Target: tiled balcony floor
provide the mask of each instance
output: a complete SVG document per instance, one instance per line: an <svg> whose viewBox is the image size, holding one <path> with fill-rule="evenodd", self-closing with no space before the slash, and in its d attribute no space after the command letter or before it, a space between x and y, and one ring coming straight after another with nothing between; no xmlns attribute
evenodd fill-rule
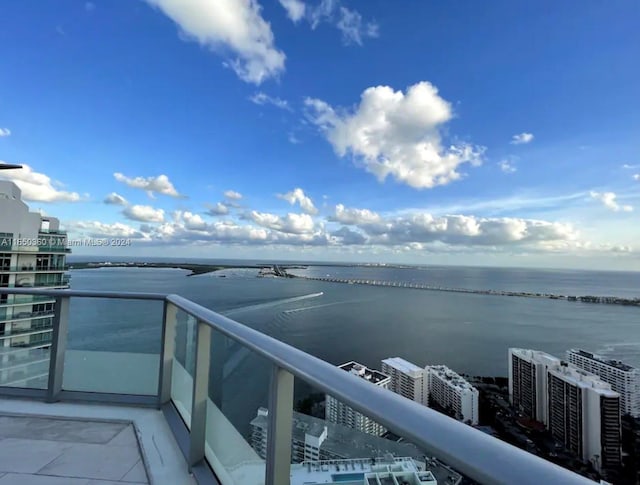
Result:
<svg viewBox="0 0 640 485"><path fill-rule="evenodd" d="M64 403L54 404L12 400L0 400L0 485L83 485L146 484L159 485L170 484L191 485L196 483L187 471L186 465L160 412L156 410L113 406L69 404ZM43 415L42 410L54 415Z"/></svg>

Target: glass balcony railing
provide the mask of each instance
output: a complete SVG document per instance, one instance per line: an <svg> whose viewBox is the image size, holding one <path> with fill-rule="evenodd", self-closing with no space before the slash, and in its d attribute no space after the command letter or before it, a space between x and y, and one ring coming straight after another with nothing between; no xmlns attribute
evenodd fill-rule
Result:
<svg viewBox="0 0 640 485"><path fill-rule="evenodd" d="M71 248L65 246L59 245L41 245L43 246L38 246L38 252L56 252L69 253L71 252Z"/></svg>
<svg viewBox="0 0 640 485"><path fill-rule="evenodd" d="M0 272L61 272L69 270L69 265L63 265L42 266L32 265L22 265L6 267L0 268Z"/></svg>
<svg viewBox="0 0 640 485"><path fill-rule="evenodd" d="M0 293L0 308L5 308L12 305L26 305L39 303L46 302L50 302L54 301L54 297L50 296L21 295L15 295L6 297L6 301L2 299L2 295Z"/></svg>
<svg viewBox="0 0 640 485"><path fill-rule="evenodd" d="M397 457L381 459L384 466L398 468L422 459L421 470L444 470L437 483L452 483L458 472L479 483L542 483L583 484L593 482L415 402L374 385L328 363L179 296L148 293L116 293L85 291L18 289L0 288L0 295L8 293L45 295L57 299L53 331L42 334L51 337L51 349L26 349L39 343L33 339L15 344L26 348L0 349L0 395L10 386L12 395L40 396L51 402L71 398L153 405L161 408L195 478L209 476L223 485L289 485L296 474L313 472L310 465L295 464L303 459L333 459L324 471L346 483L363 483L365 471L381 467L376 461L384 449L370 431L366 439L355 433L344 439L343 453L370 454L351 461L311 450L299 436L322 431L311 418L302 418L294 409L294 385L306 386L318 394L330 396L342 406L341 414L364 425L402 437L422 457L414 457L409 447L390 451ZM13 351L33 351L32 363L23 356L14 358ZM17 362L25 362L24 368L15 369ZM43 367L43 357L51 357ZM96 328L106 329L96 335Z"/></svg>
<svg viewBox="0 0 640 485"><path fill-rule="evenodd" d="M21 320L30 319L38 319L45 318L52 315L52 311L23 312L23 311L11 313L11 314L5 311L0 311L0 324L9 321Z"/></svg>

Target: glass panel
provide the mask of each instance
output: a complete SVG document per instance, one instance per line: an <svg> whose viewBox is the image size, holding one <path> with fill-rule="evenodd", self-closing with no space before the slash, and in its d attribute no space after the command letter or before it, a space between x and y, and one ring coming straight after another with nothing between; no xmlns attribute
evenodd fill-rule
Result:
<svg viewBox="0 0 640 485"><path fill-rule="evenodd" d="M40 311L38 305L31 303L18 305L8 304L0 308L0 386L43 389L47 389L51 340L52 336L53 314L52 308L47 312ZM10 296L12 302L14 297Z"/></svg>
<svg viewBox="0 0 640 485"><path fill-rule="evenodd" d="M214 331L212 335L211 368L207 414L206 444L205 451L206 458L223 485L263 485L265 481L265 464L268 423L268 397L272 365L265 359Z"/></svg>
<svg viewBox="0 0 640 485"><path fill-rule="evenodd" d="M171 397L173 402L189 430L191 426L191 415L193 387L193 378L195 371L195 347L197 331L197 322L195 318L187 314L183 311L179 310L177 314L177 319L175 339L175 350L173 364L171 386Z"/></svg>
<svg viewBox="0 0 640 485"><path fill-rule="evenodd" d="M163 304L159 301L148 301L96 298L72 298L70 305L68 338L63 381L63 389L73 391L144 395L156 395L158 386L159 360L162 326Z"/></svg>

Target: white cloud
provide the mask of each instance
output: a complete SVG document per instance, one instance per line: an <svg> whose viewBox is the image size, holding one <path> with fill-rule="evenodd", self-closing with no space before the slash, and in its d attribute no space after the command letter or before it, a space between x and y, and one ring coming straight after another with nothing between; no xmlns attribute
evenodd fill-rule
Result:
<svg viewBox="0 0 640 485"><path fill-rule="evenodd" d="M286 233L299 234L312 232L314 228L314 220L309 214L299 214L289 213L285 216L279 216L274 214L255 211L251 211L247 217L260 226Z"/></svg>
<svg viewBox="0 0 640 485"><path fill-rule="evenodd" d="M438 95L438 90L428 82L421 82L408 88L406 94L386 86L370 87L363 92L359 106L353 111L334 109L324 101L306 98L305 103L309 110L309 119L321 129L340 157L351 154L371 173L381 181L390 175L400 182L419 189L448 184L461 176L457 169L464 164L479 165L484 149L464 143L442 147L441 126L452 118L452 110L450 104Z"/></svg>
<svg viewBox="0 0 640 485"><path fill-rule="evenodd" d="M530 219L512 218L486 218L467 215L455 215L435 216L426 212L417 212L399 216L383 217L376 213L365 209L346 208L341 204L336 206L335 214L328 219L348 226L356 226L367 238L367 244L393 246L408 244L440 243L452 246L498 246L527 245L546 250L541 244L560 241L571 242L578 240L578 232L569 224Z"/></svg>
<svg viewBox="0 0 640 485"><path fill-rule="evenodd" d="M224 196L228 199L235 200L239 200L243 198L242 194L236 191L230 190L228 190L224 192Z"/></svg>
<svg viewBox="0 0 640 485"><path fill-rule="evenodd" d="M207 211L208 216L209 215L216 216L225 215L229 214L229 207L221 202L217 202L215 206L211 206Z"/></svg>
<svg viewBox="0 0 640 485"><path fill-rule="evenodd" d="M640 181L640 173L639 174L635 174L631 177L635 180L638 181Z"/></svg>
<svg viewBox="0 0 640 485"><path fill-rule="evenodd" d="M304 191L300 188L295 188L294 190L284 194L278 194L277 196L293 205L296 203L298 203L303 211L308 214L312 214L313 215L319 213L313 202L311 198L305 195Z"/></svg>
<svg viewBox="0 0 640 485"><path fill-rule="evenodd" d="M122 196L114 192L113 192L107 196L104 200L104 203L110 205L117 205L124 206L128 205L128 201Z"/></svg>
<svg viewBox="0 0 640 485"><path fill-rule="evenodd" d="M633 207L629 205L621 205L616 201L617 197L616 193L610 192L605 192L603 193L592 191L589 194L591 198L599 201L607 208L615 212L623 211L624 212L633 212Z"/></svg>
<svg viewBox="0 0 640 485"><path fill-rule="evenodd" d="M126 176L121 173L114 173L114 177L117 181L125 184L133 188L144 190L150 198L155 198L153 194L161 194L176 198L184 198L184 195L179 194L169 179L166 175L160 175L156 177L139 177L131 178Z"/></svg>
<svg viewBox="0 0 640 485"><path fill-rule="evenodd" d="M323 0L314 8L306 8L307 18L313 30L321 23L326 22L335 26L342 34L343 42L348 45L353 44L362 45L363 38L368 37L373 38L379 36L379 29L377 23L372 21L368 22L363 21L361 14L356 11L342 6L340 0Z"/></svg>
<svg viewBox="0 0 640 485"><path fill-rule="evenodd" d="M279 0L280 3L285 9L289 18L294 22L297 22L303 18L305 14L305 5L302 1L298 0Z"/></svg>
<svg viewBox="0 0 640 485"><path fill-rule="evenodd" d="M276 97L272 97L262 92L257 92L248 99L256 104L261 105L270 104L281 109L289 110L290 112L291 109L287 101Z"/></svg>
<svg viewBox="0 0 640 485"><path fill-rule="evenodd" d="M381 222L382 218L378 213L366 209L348 208L341 204L336 205L334 215L329 218L329 220L342 223L343 224L349 225L372 224Z"/></svg>
<svg viewBox="0 0 640 485"><path fill-rule="evenodd" d="M31 201L48 202L76 202L81 200L81 196L76 192L70 192L59 190L54 187L54 183L50 177L44 174L36 172L29 165L23 164L21 169L0 171L0 179L7 179L15 182L21 190L23 199ZM7 162L0 161L0 165Z"/></svg>
<svg viewBox="0 0 640 485"><path fill-rule="evenodd" d="M164 209L157 209L150 206L142 205L133 205L125 208L122 212L128 219L143 222L164 222Z"/></svg>
<svg viewBox="0 0 640 485"><path fill-rule="evenodd" d="M268 78L277 76L284 71L286 55L275 47L274 37L269 23L264 20L261 14L261 7L256 0L146 0L152 5L157 7L178 24L185 36L215 51L230 52L237 56L230 61L230 65L241 79L247 82L259 84Z"/></svg>
<svg viewBox="0 0 640 485"><path fill-rule="evenodd" d="M97 221L78 221L76 222L71 222L66 224L67 229L71 232L89 237L99 238L104 237L118 237L142 239L145 237L142 231L136 229L127 224L117 222L110 224Z"/></svg>
<svg viewBox="0 0 640 485"><path fill-rule="evenodd" d="M513 165L511 161L507 159L503 160L498 164L501 170L506 173L513 173L517 171L517 168Z"/></svg>
<svg viewBox="0 0 640 485"><path fill-rule="evenodd" d="M185 228L189 230L200 231L207 229L207 225L200 215L187 211L176 211L173 215L174 220L180 224L184 225Z"/></svg>
<svg viewBox="0 0 640 485"><path fill-rule="evenodd" d="M516 145L521 144L525 144L529 143L534 140L534 135L530 133L524 132L519 134L513 135L512 140L510 143Z"/></svg>
<svg viewBox="0 0 640 485"><path fill-rule="evenodd" d="M301 140L297 138L295 134L292 132L291 131L288 135L288 141L292 144L297 144L301 143Z"/></svg>
<svg viewBox="0 0 640 485"><path fill-rule="evenodd" d="M0 137L7 137L11 135L11 130L7 128L0 128Z"/></svg>

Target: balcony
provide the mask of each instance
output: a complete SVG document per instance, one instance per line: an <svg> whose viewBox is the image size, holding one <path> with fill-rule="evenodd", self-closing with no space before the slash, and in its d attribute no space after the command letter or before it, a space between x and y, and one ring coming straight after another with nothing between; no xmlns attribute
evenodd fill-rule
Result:
<svg viewBox="0 0 640 485"><path fill-rule="evenodd" d="M372 419L424 452L479 483L504 484L560 483L565 484L593 483L586 479L419 404L371 384L328 363L179 296L161 294L0 288L0 294L38 295L55 298L56 304L51 348L38 350L37 358L49 357L46 376L24 377L17 386L0 387L2 403L3 410L22 414L21 419L46 416L75 417L68 428L91 426L94 418L109 423L133 423L143 453L140 462L152 483L171 484L282 485L304 483L300 475L308 468L291 464L292 427L295 380L331 396ZM109 342L112 335L93 335L91 323L75 318L73 310L75 304L84 305L98 314L113 313L113 327L120 321L118 310L128 305L146 305L136 311L157 314L156 345L143 352L113 347L106 350L92 349L92 343L77 337L81 326L99 342ZM249 422L239 414L239 404L250 403L268 410L266 456L263 460L252 446ZM80 467L82 444L78 434L70 433L77 444L68 446L74 457L61 450L53 463L66 463L68 469ZM100 442L105 459L112 451L115 428ZM349 463L351 483L364 483L364 473L355 469L357 462ZM322 464L323 470L346 473L344 463ZM107 479L122 480L127 471L119 465L118 475ZM49 474L48 465L28 473ZM377 461L368 456L358 466ZM65 475L95 479L96 475ZM0 376L3 371L3 355L0 351ZM191 472L193 482L186 481L186 470ZM180 450L175 460L171 450ZM163 456L158 447L168 450ZM7 427L20 428L16 422ZM4 430L0 424L0 439Z"/></svg>
<svg viewBox="0 0 640 485"><path fill-rule="evenodd" d="M7 267L0 268L0 272L5 273L45 273L49 272L53 273L58 272L65 272L69 270L69 265L47 266L39 266L30 264L32 265L23 265Z"/></svg>
<svg viewBox="0 0 640 485"><path fill-rule="evenodd" d="M71 248L61 245L45 245L41 246L37 247L38 252L51 253L71 253Z"/></svg>

